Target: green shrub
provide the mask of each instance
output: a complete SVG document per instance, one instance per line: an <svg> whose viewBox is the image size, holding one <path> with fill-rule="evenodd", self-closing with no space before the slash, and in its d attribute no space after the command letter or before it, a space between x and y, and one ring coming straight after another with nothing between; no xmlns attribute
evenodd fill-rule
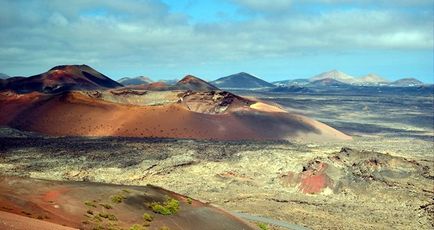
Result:
<svg viewBox="0 0 434 230"><path fill-rule="evenodd" d="M190 204L192 204L192 198L188 197L187 199L187 203Z"/></svg>
<svg viewBox="0 0 434 230"><path fill-rule="evenodd" d="M87 206L96 208L96 204L92 201L86 201L83 203Z"/></svg>
<svg viewBox="0 0 434 230"><path fill-rule="evenodd" d="M144 230L146 229L142 226L138 224L136 224L132 225L129 229L130 230Z"/></svg>
<svg viewBox="0 0 434 230"><path fill-rule="evenodd" d="M151 222L153 220L153 216L151 214L145 213L143 215L143 219L146 221Z"/></svg>
<svg viewBox="0 0 434 230"><path fill-rule="evenodd" d="M117 221L117 219L115 215L107 213L99 213L98 215L103 218L108 219L113 221Z"/></svg>
<svg viewBox="0 0 434 230"><path fill-rule="evenodd" d="M123 201L126 197L124 195L120 194L116 194L112 196L111 197L111 201L114 203L119 203L123 202Z"/></svg>
<svg viewBox="0 0 434 230"><path fill-rule="evenodd" d="M153 202L150 206L150 208L154 211L152 212L158 213L164 215L169 215L176 214L179 209L179 201L175 199L171 198L169 198L162 204L157 202Z"/></svg>
<svg viewBox="0 0 434 230"><path fill-rule="evenodd" d="M263 223L257 223L257 226L262 230L268 230L268 225L267 225Z"/></svg>
<svg viewBox="0 0 434 230"><path fill-rule="evenodd" d="M152 203L151 206L151 210L152 208L153 212L158 213L164 215L170 215L172 214L170 210L162 205L158 203Z"/></svg>
<svg viewBox="0 0 434 230"><path fill-rule="evenodd" d="M102 203L103 204L99 204L106 209L112 209L112 206L108 204Z"/></svg>
<svg viewBox="0 0 434 230"><path fill-rule="evenodd" d="M179 209L179 205L180 205L178 200L171 198L169 198L165 203L165 207L169 209L172 214L175 214Z"/></svg>
<svg viewBox="0 0 434 230"><path fill-rule="evenodd" d="M100 216L96 215L94 215L92 219L93 221L99 223L97 222L102 222L102 220Z"/></svg>
<svg viewBox="0 0 434 230"><path fill-rule="evenodd" d="M94 230L105 230L105 226L104 228L103 226L99 224L95 226L91 229Z"/></svg>
<svg viewBox="0 0 434 230"><path fill-rule="evenodd" d="M113 221L117 221L118 220L116 216L112 214L109 214L108 217L109 220Z"/></svg>

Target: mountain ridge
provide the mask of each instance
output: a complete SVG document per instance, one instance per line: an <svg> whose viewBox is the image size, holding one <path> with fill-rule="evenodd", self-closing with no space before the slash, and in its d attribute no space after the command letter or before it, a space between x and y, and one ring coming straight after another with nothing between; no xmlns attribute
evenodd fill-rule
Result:
<svg viewBox="0 0 434 230"><path fill-rule="evenodd" d="M91 67L83 64L84 65L59 65L54 67L43 73L42 73L28 77L17 77L5 79L3 83L0 86L0 90L10 90L22 93L35 91L42 92L51 93L72 90L87 90L102 89L122 87L123 85L115 81L103 74L97 71Z"/></svg>
<svg viewBox="0 0 434 230"><path fill-rule="evenodd" d="M274 87L276 86L272 84L255 76L245 72L240 72L238 73L219 78L215 80L210 82L212 84L220 88L246 89L247 88L263 88Z"/></svg>

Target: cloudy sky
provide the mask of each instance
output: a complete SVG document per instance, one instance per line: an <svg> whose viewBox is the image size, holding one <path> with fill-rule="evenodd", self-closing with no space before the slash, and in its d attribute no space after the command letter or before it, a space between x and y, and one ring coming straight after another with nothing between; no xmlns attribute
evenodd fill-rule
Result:
<svg viewBox="0 0 434 230"><path fill-rule="evenodd" d="M115 79L126 76L146 75L154 79L165 79L180 78L186 74L191 74L210 80L237 72L245 71L270 81L295 78L305 78L334 68L358 77L373 72L392 80L404 77L415 77L426 82L433 82L433 0L266 0L76 0L72 1L58 0L0 0L0 71L12 76L19 75L27 76L43 72L55 65L64 64L87 64Z"/></svg>

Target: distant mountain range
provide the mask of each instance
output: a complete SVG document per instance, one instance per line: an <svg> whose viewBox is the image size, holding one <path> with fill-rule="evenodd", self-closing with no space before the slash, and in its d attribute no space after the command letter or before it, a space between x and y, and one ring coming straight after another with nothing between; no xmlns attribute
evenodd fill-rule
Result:
<svg viewBox="0 0 434 230"><path fill-rule="evenodd" d="M332 71L325 72L312 77L308 79L301 79L278 81L272 83L278 86L290 86L294 85L310 87L327 86L342 86L346 85L361 86L381 86L404 87L422 86L424 83L416 79L412 78L406 78L391 82L384 78L375 74L371 73L365 76L360 77L356 77L352 76L340 71L336 70L330 70Z"/></svg>
<svg viewBox="0 0 434 230"><path fill-rule="evenodd" d="M153 82L150 78L144 76L141 76L137 77L132 77L134 78L126 77L122 78L118 80L119 83L125 86L130 85L134 85L149 84Z"/></svg>
<svg viewBox="0 0 434 230"><path fill-rule="evenodd" d="M220 78L210 82L213 85L223 89L259 89L281 87L300 86L312 88L329 87L363 86L402 87L412 87L425 85L424 83L414 78L406 78L391 82L384 78L373 73L359 77L355 77L337 70L331 70L306 79L298 78L300 79L277 81L270 83L248 73L243 72ZM291 92L297 88L292 87ZM276 90L283 90L282 88Z"/></svg>
<svg viewBox="0 0 434 230"><path fill-rule="evenodd" d="M420 86L424 85L424 83L414 78L404 78L390 83L389 85L392 86L399 87L416 86Z"/></svg>
<svg viewBox="0 0 434 230"><path fill-rule="evenodd" d="M370 74L360 77L354 77L338 70L334 70L322 73L307 79L300 79L279 81L270 83L250 74L243 72L223 77L211 82L207 82L189 74L179 81L174 80L154 82L149 78L143 76L131 78L127 77L115 81L87 65L62 65L54 67L46 72L36 75L28 77L10 77L5 74L0 74L0 90L10 90L21 93L36 91L50 93L54 93L69 90L85 90L106 89L123 87L147 90L181 90L204 91L212 91L221 89L244 90L269 90L273 92L298 92L303 93L324 91L349 90L368 90L363 88L375 87L388 88L419 87L421 90L428 91L433 87L413 78L406 78L391 82L375 74Z"/></svg>
<svg viewBox="0 0 434 230"><path fill-rule="evenodd" d="M220 88L233 89L255 89L271 87L275 87L276 86L272 84L252 75L244 72L239 73L220 78L214 81L211 81L210 83Z"/></svg>

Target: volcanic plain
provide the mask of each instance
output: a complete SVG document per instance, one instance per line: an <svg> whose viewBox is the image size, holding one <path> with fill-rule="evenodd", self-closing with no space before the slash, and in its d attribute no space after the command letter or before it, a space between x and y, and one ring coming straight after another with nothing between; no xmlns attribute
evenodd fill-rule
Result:
<svg viewBox="0 0 434 230"><path fill-rule="evenodd" d="M46 222L77 228L83 227L85 207L70 205L79 200L76 195L69 204L63 199L50 199L43 204L38 203L48 192L46 187L57 187L57 191L80 189L77 193L97 204L104 202L101 197L91 197L92 190L101 192L103 198L126 189L140 195L141 207L124 205L112 213L118 215L125 209L132 213L131 221L119 221L118 227L128 226L138 220L136 210L151 212L144 202L150 202L153 194L156 201L164 203L164 193L181 201L180 212L166 221L164 216L156 215L155 228L170 224L170 229L185 229L189 219L179 217L184 213L190 214L190 220L206 220L215 224L231 220L230 229L255 228L257 220L272 229L286 229L288 225L311 229L433 229L434 211L434 172L432 95L346 95L286 94L255 91L228 92L217 89L189 75L173 86L157 85L155 90L151 86L110 88L112 83L100 88L88 83L85 90L71 90L77 85L69 80L67 85L43 85L52 82L45 80L30 92L17 92L17 87L3 90L0 99L0 124L0 170L2 177L0 191L2 199L1 212L37 220L39 215ZM64 205L72 222L61 220L62 212L44 212L53 205L49 200ZM48 73L35 76L32 80L37 82L52 75ZM13 191L13 184L19 184L24 191ZM197 210L212 203L203 215ZM94 72L85 67L74 72ZM49 71L71 71L59 67ZM252 220L253 224L249 224L237 216ZM41 184L32 190L29 183ZM189 207L189 199L198 206ZM135 200L133 196L126 195L127 199ZM205 219L211 215L216 219Z"/></svg>

